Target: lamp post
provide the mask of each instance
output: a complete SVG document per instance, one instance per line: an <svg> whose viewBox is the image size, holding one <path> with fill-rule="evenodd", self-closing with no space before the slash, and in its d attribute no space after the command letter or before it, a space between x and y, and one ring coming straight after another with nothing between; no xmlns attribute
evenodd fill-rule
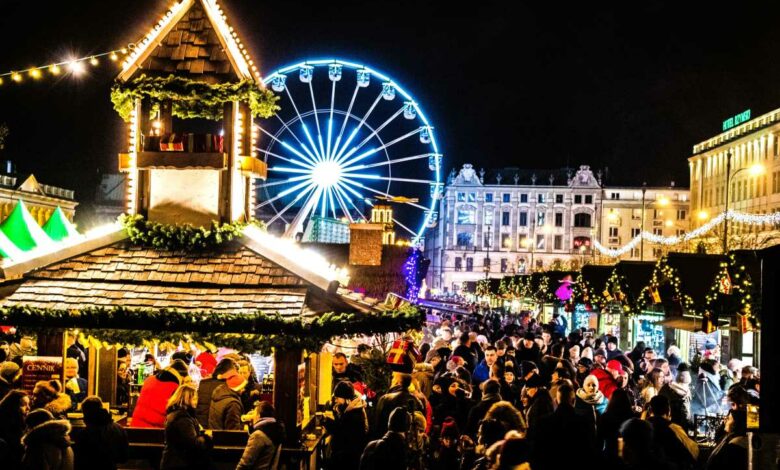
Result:
<svg viewBox="0 0 780 470"><path fill-rule="evenodd" d="M765 169L763 165L757 163L749 167L743 167L731 174L731 160L732 156L731 151L727 152L726 171L725 177L726 179L725 192L724 227L722 245L722 251L724 254L728 252L728 239L729 217L728 219L730 189L731 179L733 178L742 171L748 170L751 176L758 176L762 174Z"/></svg>
<svg viewBox="0 0 780 470"><path fill-rule="evenodd" d="M491 232L490 230L491 226L487 224L487 238L486 240L487 256L485 260L485 264L484 268L485 274L485 279L488 279L491 266L490 257L490 250L492 243Z"/></svg>

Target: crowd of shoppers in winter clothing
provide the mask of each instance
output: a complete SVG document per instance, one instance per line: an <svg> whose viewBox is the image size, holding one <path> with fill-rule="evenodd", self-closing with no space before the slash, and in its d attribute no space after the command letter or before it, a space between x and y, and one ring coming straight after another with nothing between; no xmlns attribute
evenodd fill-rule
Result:
<svg viewBox="0 0 780 470"><path fill-rule="evenodd" d="M361 344L355 351L340 351L333 354L332 397L319 421L325 433L320 458L325 469L448 469L478 470L586 468L708 470L747 468L747 408L759 401L760 379L757 369L733 359L722 365L717 347L708 342L687 364L677 346L658 352L640 342L623 352L616 337L577 328L570 332L560 315L544 326L529 316L488 313L440 319L426 326L421 339L406 338L413 361L398 369L380 360L379 372L387 374L388 385L373 391L368 376L377 372L375 360L369 372L367 358L384 356L378 345ZM247 431L248 441L236 469L277 469L286 430L270 403L259 400L259 386L248 359L236 353L217 357L207 351L195 358L178 351L168 365L144 380L131 420L131 427L164 429L165 442L159 469L213 469L211 430ZM65 363L65 385L58 381L38 381L30 395L19 389L21 370L17 362L0 362L0 460L2 468L45 469L115 469L129 457L126 431L114 422L99 397L87 396L77 357ZM695 439L694 415L725 416L711 452L702 453ZM66 415L77 408L84 414L84 428L74 433ZM198 367L198 381L189 377L193 367Z"/></svg>

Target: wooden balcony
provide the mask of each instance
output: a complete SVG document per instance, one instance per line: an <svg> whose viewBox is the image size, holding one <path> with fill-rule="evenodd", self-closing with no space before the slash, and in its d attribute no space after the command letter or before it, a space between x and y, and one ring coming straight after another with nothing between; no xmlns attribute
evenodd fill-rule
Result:
<svg viewBox="0 0 780 470"><path fill-rule="evenodd" d="M174 169L179 170L198 169L227 170L228 154L224 153L201 153L179 152L139 152L137 156L136 165L132 166L129 153L119 153L119 172L126 172L136 169L146 170L161 169ZM267 175L267 164L255 157L241 155L238 159L238 171L247 176L265 179Z"/></svg>

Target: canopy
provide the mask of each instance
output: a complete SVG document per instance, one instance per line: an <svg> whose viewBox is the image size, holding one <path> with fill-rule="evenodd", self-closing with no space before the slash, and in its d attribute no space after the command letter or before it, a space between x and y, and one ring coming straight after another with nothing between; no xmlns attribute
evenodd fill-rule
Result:
<svg viewBox="0 0 780 470"><path fill-rule="evenodd" d="M60 241L70 237L78 235L78 233L74 226L67 218L59 206L57 208L43 227L43 231L54 241Z"/></svg>
<svg viewBox="0 0 780 470"><path fill-rule="evenodd" d="M15 208L4 222L0 225L0 229L14 245L22 251L29 251L41 245L48 245L52 243L51 239L36 222L26 208L22 200L19 200Z"/></svg>

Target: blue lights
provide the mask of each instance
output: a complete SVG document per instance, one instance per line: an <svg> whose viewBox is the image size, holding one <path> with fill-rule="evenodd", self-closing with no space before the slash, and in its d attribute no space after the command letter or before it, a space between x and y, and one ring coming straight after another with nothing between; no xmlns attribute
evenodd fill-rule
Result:
<svg viewBox="0 0 780 470"><path fill-rule="evenodd" d="M296 116L288 120L279 117L283 127L273 134L260 127L263 132L271 138L266 149L260 149L269 165L269 174L278 176L263 185L270 191L266 200L259 202L258 207L267 206L288 195L281 209L274 204L274 220L286 220L288 237L299 233L312 212L325 216L346 217L351 221L368 218L364 215L374 203L373 197L413 207L410 214L414 221L414 210L420 209L417 227L396 219L396 225L410 232L413 244L420 242L426 228L435 226L437 219L435 207L443 188L441 181L442 158L430 123L420 107L408 92L385 74L358 63L332 59L318 59L298 63L281 68L263 79L263 83L277 93L285 92L289 102L279 101L283 111L294 110ZM394 102L397 94L403 101L403 105L394 105L395 114L383 123L372 124L372 113L381 103ZM361 116L354 114L353 106L359 93L375 97L370 109ZM412 185L430 184L430 199L425 202L409 197ZM397 115L418 125L414 130L401 136L392 135L403 121L390 125ZM339 108L336 87L348 87L352 97L349 107ZM329 81L329 108L318 108L326 99L315 99L315 90ZM285 219L286 211L306 196L305 202L293 220ZM302 86L308 87L304 95L300 85L287 84L287 75L297 73ZM429 147L410 156L408 150L415 144ZM319 71L315 82L315 71L317 67L327 70L327 79ZM404 145L390 152L387 148L404 141ZM281 144L282 152L272 148L275 143ZM316 122L316 128L310 129L308 123ZM310 98L310 105L298 108ZM360 133L363 140L353 144ZM376 171L360 171L374 167Z"/></svg>

